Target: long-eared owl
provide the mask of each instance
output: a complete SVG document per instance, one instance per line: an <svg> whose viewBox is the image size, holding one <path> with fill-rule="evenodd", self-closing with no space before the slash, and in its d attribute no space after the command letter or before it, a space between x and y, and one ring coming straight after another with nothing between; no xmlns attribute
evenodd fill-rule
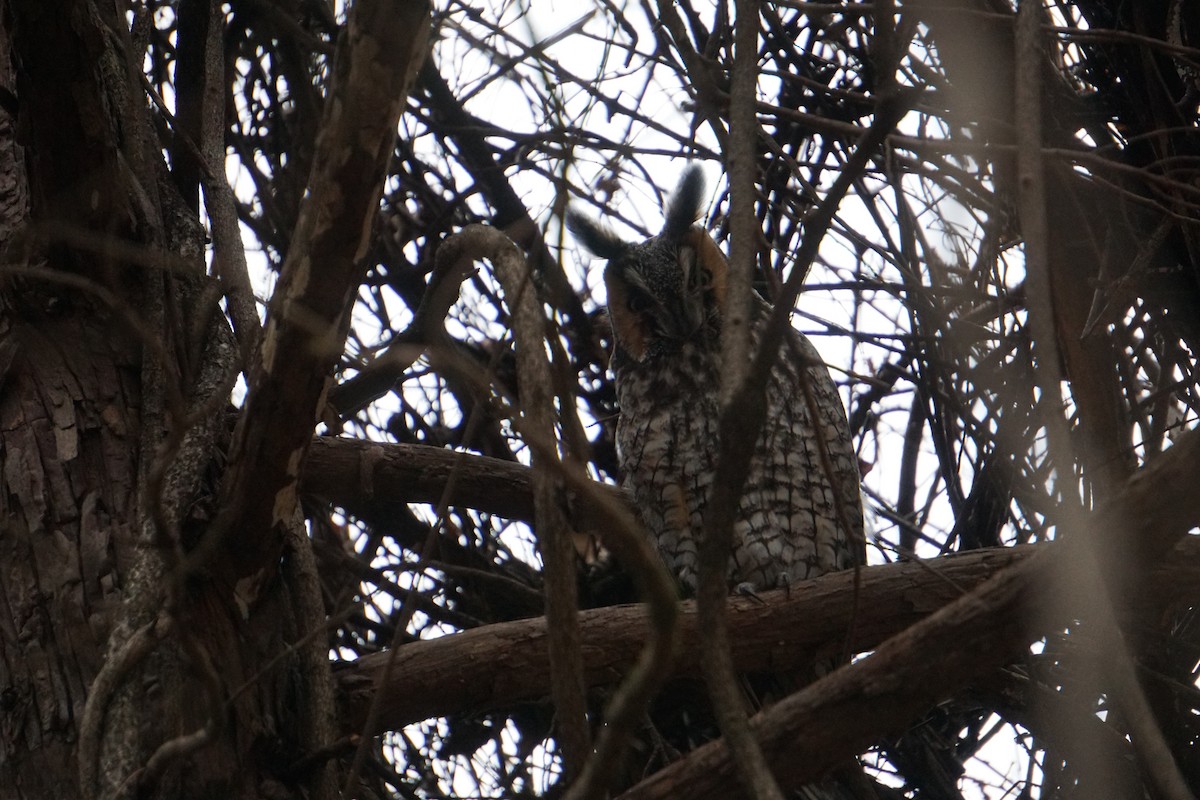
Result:
<svg viewBox="0 0 1200 800"><path fill-rule="evenodd" d="M661 233L641 243L626 243L602 226L572 211L567 226L594 255L608 259L604 274L615 344L612 363L620 412L617 428L617 448L623 483L670 571L689 595L696 589L698 540L716 468L722 365L720 338L728 268L725 257L707 232L696 224L705 188L700 169L689 167L669 201ZM766 388L767 417L754 451L736 519L729 575L730 586L760 591L785 586L861 562L863 541L859 475L843 406L829 373L812 344L797 331L778 356ZM753 344L771 308L755 296L751 327ZM823 439L831 470L824 469L819 441Z"/></svg>

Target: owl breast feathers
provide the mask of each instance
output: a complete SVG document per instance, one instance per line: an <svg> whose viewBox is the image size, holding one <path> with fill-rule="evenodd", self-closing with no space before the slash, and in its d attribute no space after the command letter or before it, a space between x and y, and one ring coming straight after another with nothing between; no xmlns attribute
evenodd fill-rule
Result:
<svg viewBox="0 0 1200 800"><path fill-rule="evenodd" d="M696 589L698 542L716 468L722 371L720 337L728 262L705 230L695 224L703 193L703 177L697 168L688 168L669 202L663 232L639 244L626 244L602 226L571 212L567 225L590 251L608 260L604 275L615 342L612 364L620 409L617 442L622 481L663 559L688 594ZM729 585L762 590L781 587L862 562L863 538L859 475L845 414L834 383L810 342L797 331L774 365L766 389L767 416L754 452L736 517L729 572ZM756 297L751 341L755 342L770 308Z"/></svg>

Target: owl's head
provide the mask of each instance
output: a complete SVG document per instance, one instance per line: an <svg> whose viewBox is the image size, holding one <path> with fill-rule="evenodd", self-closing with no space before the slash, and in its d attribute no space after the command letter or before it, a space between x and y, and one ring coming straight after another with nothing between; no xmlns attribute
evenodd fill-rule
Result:
<svg viewBox="0 0 1200 800"><path fill-rule="evenodd" d="M667 205L662 232L640 243L628 243L599 223L571 210L567 216L567 228L595 255L609 260L604 273L610 316L619 352L641 363L677 353L686 341L716 346L726 289L727 261L708 233L695 222L699 215L704 189L703 174L695 165L684 172Z"/></svg>

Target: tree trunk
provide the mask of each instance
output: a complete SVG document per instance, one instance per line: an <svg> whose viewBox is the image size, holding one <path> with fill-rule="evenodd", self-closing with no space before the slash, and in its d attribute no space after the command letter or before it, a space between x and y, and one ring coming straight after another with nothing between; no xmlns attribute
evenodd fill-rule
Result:
<svg viewBox="0 0 1200 800"><path fill-rule="evenodd" d="M215 482L212 461L227 440L224 399L239 363L225 319L204 292L204 232L170 181L152 126L125 19L110 3L13 0L5 5L0 42L0 82L8 99L0 118L0 233L6 254L0 291L0 448L3 482L0 506L0 796L28 798L101 797L279 797L319 795L328 780L323 768L295 768L312 749L311 698L323 692L307 678L303 647L293 648L309 625L297 623L291 550L263 586L230 586L211 576L226 574L220 547L201 559L186 553L203 535Z"/></svg>

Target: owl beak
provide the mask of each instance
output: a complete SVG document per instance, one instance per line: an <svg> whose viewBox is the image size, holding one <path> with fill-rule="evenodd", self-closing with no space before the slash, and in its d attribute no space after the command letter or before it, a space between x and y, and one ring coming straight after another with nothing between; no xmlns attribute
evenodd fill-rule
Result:
<svg viewBox="0 0 1200 800"><path fill-rule="evenodd" d="M702 294L685 294L680 304L672 308L659 306L660 314L654 318L658 321L660 335L665 338L682 342L692 340L703 326L705 319L704 301Z"/></svg>
<svg viewBox="0 0 1200 800"><path fill-rule="evenodd" d="M684 300L679 307L676 322L678 329L678 336L683 339L691 339L703 326L705 315L703 292L689 293L684 294Z"/></svg>
<svg viewBox="0 0 1200 800"><path fill-rule="evenodd" d="M636 290L639 297L650 300L653 305L640 311L629 308L650 330L654 330L657 336L670 340L687 341L698 331L703 321L703 298L684 291L679 303L666 303L649 290L643 277L636 269L628 268L609 287L610 299L619 292L620 302L629 296L622 287L626 284Z"/></svg>

